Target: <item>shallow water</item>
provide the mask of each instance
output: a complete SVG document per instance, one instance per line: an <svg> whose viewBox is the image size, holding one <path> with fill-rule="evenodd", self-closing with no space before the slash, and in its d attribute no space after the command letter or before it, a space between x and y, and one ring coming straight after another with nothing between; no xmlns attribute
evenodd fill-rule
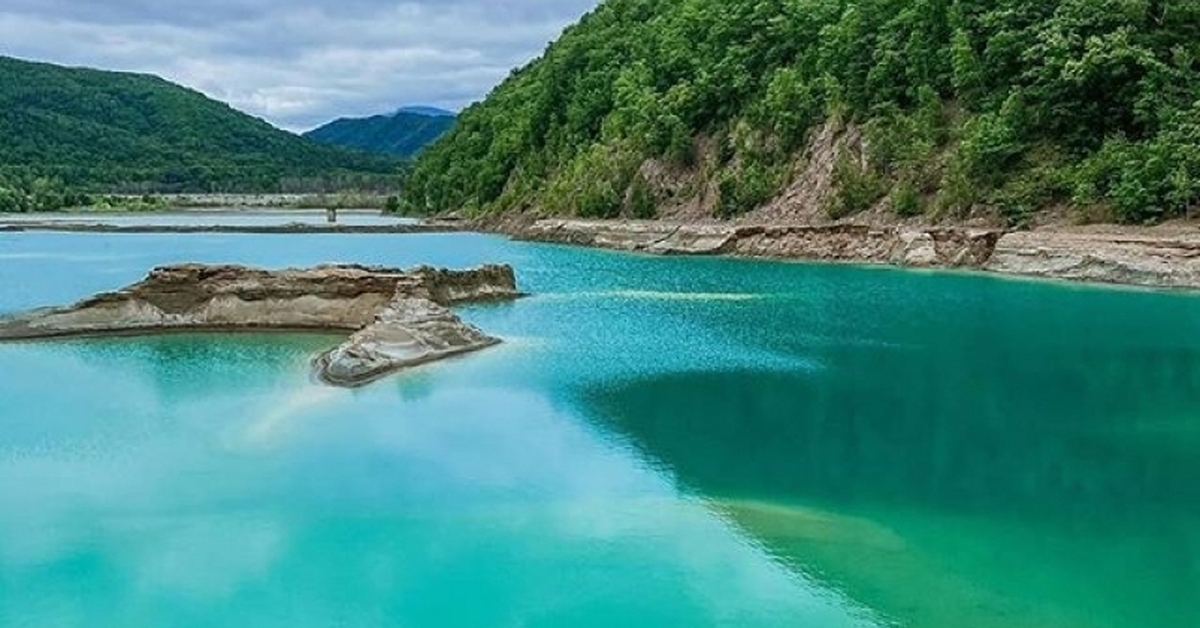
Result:
<svg viewBox="0 0 1200 628"><path fill-rule="evenodd" d="M356 393L310 383L306 359L335 338L280 335L192 336L0 345L0 626L639 626L1190 627L1200 624L1200 396L1200 300L1190 296L1084 288L965 275L711 259L665 259L517 243L481 235L337 236L0 234L0 312L63 302L136 280L152 265L176 261L237 262L277 267L332 261L463 266L495 261L513 263L530 298L506 305L467 308L465 316L508 341L494 350L413 371Z"/></svg>
<svg viewBox="0 0 1200 628"><path fill-rule="evenodd" d="M279 226L291 224L318 225L328 225L326 214L323 210L249 210L230 208L222 210L190 210L170 212L93 213L81 212L18 214L0 214L0 224L9 223L19 224L24 222L69 223L128 226L208 227L213 226L251 227L264 226ZM336 224L346 226L376 226L416 223L414 219L382 214L376 210L339 210Z"/></svg>

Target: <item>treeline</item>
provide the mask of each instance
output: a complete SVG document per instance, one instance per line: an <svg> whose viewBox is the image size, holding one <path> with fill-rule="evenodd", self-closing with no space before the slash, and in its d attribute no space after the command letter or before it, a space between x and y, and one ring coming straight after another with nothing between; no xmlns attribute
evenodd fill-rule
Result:
<svg viewBox="0 0 1200 628"><path fill-rule="evenodd" d="M0 175L0 213L47 212L73 207L79 207L93 204L94 200L91 195L71 190L60 180L41 176L30 178Z"/></svg>
<svg viewBox="0 0 1200 628"><path fill-rule="evenodd" d="M177 194L212 194L219 199L224 194L280 194L298 198L287 203L288 208L377 208L398 211L400 207L396 192L398 184L397 176L350 175L339 177L316 177L305 179L283 179L270 188L240 185L225 189L215 188L200 190L189 188L177 191L158 185L115 185L98 190L69 186L62 179L37 175L16 175L0 172L0 213L52 212L67 209L85 208L136 211L160 210L183 205L171 200Z"/></svg>
<svg viewBox="0 0 1200 628"><path fill-rule="evenodd" d="M370 191L396 190L399 183L400 163L397 159L320 145L279 129L195 92L153 76L70 68L0 57L0 179L6 199L19 198L4 205L48 209L58 197L68 205L82 194L215 193L327 192L348 187Z"/></svg>
<svg viewBox="0 0 1200 628"><path fill-rule="evenodd" d="M833 173L836 192L825 209L835 218L881 203L902 215L962 216L981 211L1000 212L1017 224L1043 208L1070 207L1082 218L1143 222L1183 215L1200 201L1200 1L1175 0L608 0L552 44L541 58L514 73L483 102L466 110L450 134L421 155L409 178L403 201L409 211L432 212L454 209L483 212L534 208L590 216L651 215L664 192L643 174L648 160L674 167L710 170L720 196L719 213L734 216L770 200L790 181L814 130L829 124L861 139L841 152Z"/></svg>

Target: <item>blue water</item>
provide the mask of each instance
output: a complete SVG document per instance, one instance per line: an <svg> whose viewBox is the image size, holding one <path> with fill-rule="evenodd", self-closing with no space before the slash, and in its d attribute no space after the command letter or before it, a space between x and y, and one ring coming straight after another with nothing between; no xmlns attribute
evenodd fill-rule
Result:
<svg viewBox="0 0 1200 628"><path fill-rule="evenodd" d="M466 309L463 316L507 342L494 350L412 371L360 391L331 390L310 382L307 358L337 338L293 335L181 336L0 345L0 626L842 626L1187 627L1200 625L1200 416L1200 300L1189 296L1073 287L966 275L712 259L665 259L519 243L484 235L343 236L0 234L0 313L66 302L137 280L153 265L182 261L234 262L278 268L337 261L404 266L512 263L528 300Z"/></svg>
<svg viewBox="0 0 1200 628"><path fill-rule="evenodd" d="M10 223L19 224L24 222L75 223L121 226L179 226L190 227L223 226L245 227L258 226L280 226L290 224L327 225L327 216L324 210L243 210L230 208L222 210L191 210L166 213L144 212L131 212L127 213L79 212L18 214L0 214L0 224ZM337 224L347 226L380 226L415 223L414 219L382 214L378 211L362 210L339 210L337 214Z"/></svg>

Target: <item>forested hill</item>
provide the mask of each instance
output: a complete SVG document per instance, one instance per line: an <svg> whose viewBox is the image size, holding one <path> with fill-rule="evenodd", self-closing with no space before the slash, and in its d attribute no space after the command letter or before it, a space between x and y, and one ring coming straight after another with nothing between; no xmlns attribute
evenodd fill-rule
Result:
<svg viewBox="0 0 1200 628"><path fill-rule="evenodd" d="M446 133L455 123L454 115L427 108L415 108L386 115L380 115L363 118L342 118L303 134L308 138L321 143L402 157L411 157Z"/></svg>
<svg viewBox="0 0 1200 628"><path fill-rule="evenodd" d="M289 133L198 93L153 76L70 68L0 57L0 191L32 186L32 180L43 179L38 185L102 191L274 191L283 186L316 185L342 178L348 181L398 172L396 160L326 147Z"/></svg>
<svg viewBox="0 0 1200 628"><path fill-rule="evenodd" d="M836 218L867 209L942 217L988 214L1020 223L1046 208L1074 211L1079 219L1153 220L1183 214L1200 200L1200 1L1183 0L607 0L546 50L541 58L513 73L482 102L464 111L452 133L420 156L405 192L409 210L427 212L524 210L597 216L640 215L692 203L705 212L734 216L760 207L805 178L825 176L833 190L821 203L823 213Z"/></svg>

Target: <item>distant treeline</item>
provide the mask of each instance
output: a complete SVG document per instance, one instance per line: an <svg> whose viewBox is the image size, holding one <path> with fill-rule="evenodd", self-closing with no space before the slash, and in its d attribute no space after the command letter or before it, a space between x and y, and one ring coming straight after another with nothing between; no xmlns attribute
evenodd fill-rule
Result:
<svg viewBox="0 0 1200 628"><path fill-rule="evenodd" d="M396 191L402 165L398 159L324 146L276 128L198 93L153 76L70 68L0 57L0 202L0 211L50 210L79 203L96 194L219 193L324 193L348 189L369 192Z"/></svg>
<svg viewBox="0 0 1200 628"><path fill-rule="evenodd" d="M299 207L373 207L398 209L396 193L401 180L395 175L375 175L351 174L335 177L285 178L266 186L245 181L223 185L168 185L144 183L121 183L109 185L69 185L60 178L0 171L0 213L52 212L66 209L92 207L102 209L149 210L165 208L168 203L163 198L178 194L274 194L301 195L300 200L293 204Z"/></svg>

